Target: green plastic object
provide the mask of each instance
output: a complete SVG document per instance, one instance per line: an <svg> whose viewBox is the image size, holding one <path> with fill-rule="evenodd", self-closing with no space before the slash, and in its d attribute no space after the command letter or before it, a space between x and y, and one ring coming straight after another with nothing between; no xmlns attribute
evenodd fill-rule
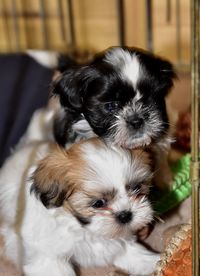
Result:
<svg viewBox="0 0 200 276"><path fill-rule="evenodd" d="M172 209L178 205L184 200L191 195L192 189L191 184L189 179L190 169L190 158L191 158L190 154L186 154L179 160L175 163L171 165L171 169L174 174L173 182L169 191L157 191L152 197L153 206L154 210L157 214L163 214Z"/></svg>

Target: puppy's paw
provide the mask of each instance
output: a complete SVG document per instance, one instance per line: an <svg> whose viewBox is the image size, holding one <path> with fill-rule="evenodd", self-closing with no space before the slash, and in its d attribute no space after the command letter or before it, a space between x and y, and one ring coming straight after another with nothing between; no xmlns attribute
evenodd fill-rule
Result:
<svg viewBox="0 0 200 276"><path fill-rule="evenodd" d="M136 242L128 241L130 242L126 242L125 253L125 254L119 256L115 259L114 264L115 266L130 273L130 275L150 275L154 272L156 265L156 264L160 258L160 254L158 254L154 252L149 250L140 244Z"/></svg>

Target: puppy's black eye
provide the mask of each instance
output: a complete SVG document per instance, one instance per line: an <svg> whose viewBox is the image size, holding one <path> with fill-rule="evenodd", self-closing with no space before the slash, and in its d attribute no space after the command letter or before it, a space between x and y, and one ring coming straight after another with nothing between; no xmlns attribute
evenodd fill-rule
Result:
<svg viewBox="0 0 200 276"><path fill-rule="evenodd" d="M92 207L97 208L101 208L106 206L106 201L103 199L99 199L95 201L92 205Z"/></svg>
<svg viewBox="0 0 200 276"><path fill-rule="evenodd" d="M120 102L116 101L112 101L114 102L109 102L105 103L105 107L106 111L112 112L117 111L120 107Z"/></svg>

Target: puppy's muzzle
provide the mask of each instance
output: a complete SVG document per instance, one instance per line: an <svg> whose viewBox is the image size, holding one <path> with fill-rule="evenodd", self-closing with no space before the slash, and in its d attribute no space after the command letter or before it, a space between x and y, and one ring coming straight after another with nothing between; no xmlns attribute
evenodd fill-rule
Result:
<svg viewBox="0 0 200 276"><path fill-rule="evenodd" d="M125 224L130 223L133 217L133 215L131 211L123 210L125 211L122 211L118 213L117 212L116 219L119 223Z"/></svg>

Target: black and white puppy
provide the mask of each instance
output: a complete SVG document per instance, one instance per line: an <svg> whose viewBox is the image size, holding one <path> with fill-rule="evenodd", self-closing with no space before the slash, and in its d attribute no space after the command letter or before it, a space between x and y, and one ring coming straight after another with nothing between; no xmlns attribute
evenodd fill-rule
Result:
<svg viewBox="0 0 200 276"><path fill-rule="evenodd" d="M141 50L134 48L122 47L112 47L95 57L92 61L87 64L81 65L75 64L65 71L62 63L62 71L64 71L60 78L53 85L53 93L59 95L60 101L62 107L57 114L54 126L54 133L57 142L63 146L67 146L82 139L87 139L92 136L99 136L105 139L109 143L115 144L127 148L133 148L147 146L153 143L157 144L164 141L168 143L168 134L169 125L165 102L165 97L173 85L173 80L175 76L174 70L171 64L167 61Z"/></svg>

